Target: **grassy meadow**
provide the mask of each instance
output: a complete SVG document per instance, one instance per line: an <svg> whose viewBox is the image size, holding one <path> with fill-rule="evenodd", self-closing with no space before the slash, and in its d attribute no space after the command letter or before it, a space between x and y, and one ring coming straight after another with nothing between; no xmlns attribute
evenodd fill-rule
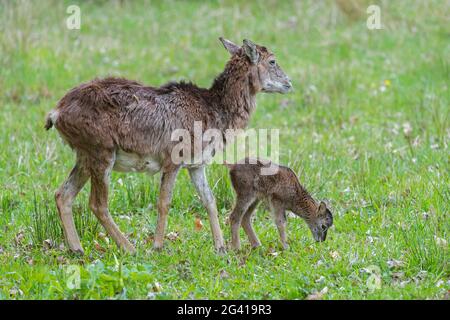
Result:
<svg viewBox="0 0 450 320"><path fill-rule="evenodd" d="M360 12L349 11L332 1L13 1L0 0L0 299L393 299L444 299L449 297L450 173L450 2L445 0L373 1L381 7L382 30L369 30L366 25L368 0L358 0ZM282 251L276 228L267 210L262 205L257 211L254 225L262 243L262 248L251 250L246 235L242 232L243 251L236 254L230 250L223 256L215 255L206 212L183 169L177 180L168 225L166 245L162 252L152 251L152 238L156 223L159 176L113 173L110 197L110 211L121 229L137 247L137 254L132 256L121 253L88 209L89 185L83 189L74 204L75 221L86 253L82 258L70 254L65 245L54 201L54 192L67 176L74 163L74 154L61 140L55 130L47 132L43 128L46 114L69 89L92 78L110 75L121 76L158 86L170 80L189 79L206 88L227 62L228 54L217 39L220 35L240 44L245 37L266 46L277 55L277 60L292 80L295 91L286 95L260 94L249 128L280 128L280 162L292 168L315 198L327 200L334 214L334 223L325 242L315 243L305 223L299 217L288 220L289 250ZM231 240L227 218L233 206L234 198L226 168L215 163L206 170L215 195L226 241ZM70 30L66 27L67 7L76 3L81 9L81 30Z"/></svg>

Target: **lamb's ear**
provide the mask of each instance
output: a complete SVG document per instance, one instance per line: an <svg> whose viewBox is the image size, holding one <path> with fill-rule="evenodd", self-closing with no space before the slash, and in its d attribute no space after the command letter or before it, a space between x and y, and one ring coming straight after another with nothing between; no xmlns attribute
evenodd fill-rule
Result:
<svg viewBox="0 0 450 320"><path fill-rule="evenodd" d="M254 43L247 39L244 39L243 42L243 48L246 54L249 58L252 63L255 64L258 62L259 58L259 54L257 50L256 46Z"/></svg>
<svg viewBox="0 0 450 320"><path fill-rule="evenodd" d="M224 37L219 37L219 39L222 43L226 50L232 55L233 55L241 48L232 42L228 40L223 38Z"/></svg>
<svg viewBox="0 0 450 320"><path fill-rule="evenodd" d="M327 209L325 202L321 201L319 205L318 211L319 215L324 214L326 213Z"/></svg>

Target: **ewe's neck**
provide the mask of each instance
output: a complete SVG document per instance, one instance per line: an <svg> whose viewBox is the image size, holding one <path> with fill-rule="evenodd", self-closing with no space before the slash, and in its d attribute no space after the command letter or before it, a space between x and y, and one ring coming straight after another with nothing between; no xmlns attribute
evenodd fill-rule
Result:
<svg viewBox="0 0 450 320"><path fill-rule="evenodd" d="M251 78L249 75L248 65L245 61L241 61L234 57L226 66L225 69L215 80L210 90L215 97L218 110L222 117L221 122L224 128L242 129L247 126L251 114L255 108L256 102L255 97L257 92L253 88Z"/></svg>

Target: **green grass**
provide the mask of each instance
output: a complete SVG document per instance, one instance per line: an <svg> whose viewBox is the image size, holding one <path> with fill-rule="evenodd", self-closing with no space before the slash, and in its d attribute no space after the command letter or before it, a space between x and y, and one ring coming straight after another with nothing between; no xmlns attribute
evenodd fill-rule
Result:
<svg viewBox="0 0 450 320"><path fill-rule="evenodd" d="M65 28L66 8L73 1L0 1L0 299L182 298L217 299L302 299L327 287L322 299L442 299L450 290L448 245L450 229L449 149L450 137L450 6L448 1L381 1L383 30L369 31L364 19L350 19L340 12L333 1L252 1L240 4L230 1L135 1L107 2L81 1L82 27L80 31L72 31ZM77 199L74 208L76 223L87 255L75 258L62 247L63 239L53 198L54 192L70 171L75 156L62 142L55 131L46 132L43 128L45 115L70 88L98 76L119 75L157 86L170 80L189 79L208 87L229 57L217 38L222 35L238 43L246 37L271 49L293 81L295 92L286 96L261 94L250 128L280 128L281 163L291 166L316 198L328 200L335 215L335 222L325 243L315 243L303 221L294 218L289 220L289 251L281 251L276 228L262 206L256 214L255 227L264 246L252 252L242 232L243 252L217 256L214 252L206 214L184 171L177 180L167 233L176 232L161 253L151 251L151 237L155 227L159 176L113 174L110 209L119 226L138 247L136 256L123 255L107 237L87 208L88 186ZM226 169L219 165L208 167L208 176L217 199L223 231L228 242L230 230L225 220L235 201ZM79 266L81 280L80 289L69 289L72 273L70 266ZM193 227L196 216L202 219L204 226L199 232Z"/></svg>

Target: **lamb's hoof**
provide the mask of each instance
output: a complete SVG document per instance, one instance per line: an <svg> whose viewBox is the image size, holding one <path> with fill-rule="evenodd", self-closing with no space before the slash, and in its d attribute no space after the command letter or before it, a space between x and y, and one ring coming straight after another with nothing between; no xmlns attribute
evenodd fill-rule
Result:
<svg viewBox="0 0 450 320"><path fill-rule="evenodd" d="M226 254L226 250L225 246L221 246L221 247L216 248L216 251L219 256L222 256Z"/></svg>
<svg viewBox="0 0 450 320"><path fill-rule="evenodd" d="M117 242L118 247L120 248L122 252L132 255L136 254L136 250L134 246L128 239L124 238Z"/></svg>
<svg viewBox="0 0 450 320"><path fill-rule="evenodd" d="M131 255L135 255L137 251L136 251L135 247L131 245L131 246L124 247L123 250L125 252Z"/></svg>
<svg viewBox="0 0 450 320"><path fill-rule="evenodd" d="M232 246L232 250L237 253L239 253L241 251L241 247L239 246Z"/></svg>
<svg viewBox="0 0 450 320"><path fill-rule="evenodd" d="M156 242L153 246L153 250L156 252L161 252L163 248L163 245L161 244L156 244Z"/></svg>

